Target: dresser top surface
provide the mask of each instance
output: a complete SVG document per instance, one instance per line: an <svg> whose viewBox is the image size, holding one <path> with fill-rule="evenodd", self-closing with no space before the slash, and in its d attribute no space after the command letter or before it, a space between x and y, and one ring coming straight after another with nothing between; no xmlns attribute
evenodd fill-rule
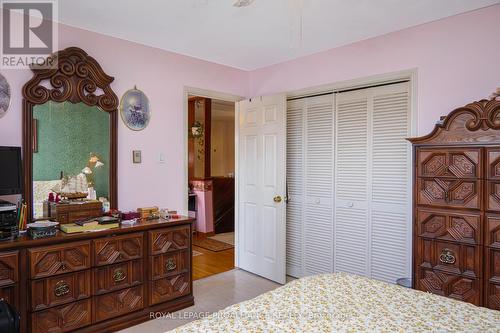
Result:
<svg viewBox="0 0 500 333"><path fill-rule="evenodd" d="M8 240L0 241L0 251L23 248L57 244L67 242L83 240L87 240L114 235L144 231L161 228L190 224L195 220L192 218L182 216L181 218L168 220L162 219L152 220L148 221L143 218L133 225L121 225L117 228L97 231L85 232L68 234L58 230L56 236L39 239L32 239L26 233L14 240Z"/></svg>

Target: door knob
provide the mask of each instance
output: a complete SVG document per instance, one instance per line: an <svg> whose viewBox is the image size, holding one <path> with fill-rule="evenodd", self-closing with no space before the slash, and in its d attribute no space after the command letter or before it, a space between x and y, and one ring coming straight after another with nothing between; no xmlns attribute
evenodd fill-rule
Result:
<svg viewBox="0 0 500 333"><path fill-rule="evenodd" d="M278 195L279 196L275 196L273 199L275 203L280 203L282 201L282 197Z"/></svg>

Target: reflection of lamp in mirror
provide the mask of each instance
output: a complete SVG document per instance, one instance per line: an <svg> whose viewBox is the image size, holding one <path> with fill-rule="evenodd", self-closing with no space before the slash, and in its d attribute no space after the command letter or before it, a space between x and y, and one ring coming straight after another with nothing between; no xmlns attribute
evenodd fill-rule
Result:
<svg viewBox="0 0 500 333"><path fill-rule="evenodd" d="M87 165L82 171L82 173L86 175L87 180L89 188L89 194L91 193L94 195L90 195L90 199L95 199L95 192L94 188L95 184L95 169L103 168L104 164L103 162L102 162L100 157L96 154L91 152L89 155L89 159Z"/></svg>

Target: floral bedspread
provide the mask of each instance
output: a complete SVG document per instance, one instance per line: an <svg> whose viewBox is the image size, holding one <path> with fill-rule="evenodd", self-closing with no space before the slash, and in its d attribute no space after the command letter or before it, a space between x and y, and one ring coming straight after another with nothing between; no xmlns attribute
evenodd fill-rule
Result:
<svg viewBox="0 0 500 333"><path fill-rule="evenodd" d="M308 277L292 281L284 286L247 301L233 305L202 319L190 323L171 331L176 333L199 332L373 332L500 332L500 312L475 306L467 303L358 276L341 273L335 273Z"/></svg>

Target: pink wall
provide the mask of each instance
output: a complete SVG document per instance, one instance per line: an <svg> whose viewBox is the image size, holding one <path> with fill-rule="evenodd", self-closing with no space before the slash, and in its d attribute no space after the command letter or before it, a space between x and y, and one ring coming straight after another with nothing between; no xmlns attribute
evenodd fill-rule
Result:
<svg viewBox="0 0 500 333"><path fill-rule="evenodd" d="M153 114L151 122L146 130L139 132L130 131L119 121L119 208L124 209L155 205L181 210L185 205L184 190L184 138L186 131L183 125L183 86L190 86L245 96L254 96L294 90L379 74L418 68L418 128L420 134L428 133L439 116L468 102L486 97L500 84L500 46L498 34L500 30L500 5L483 9L397 32L250 72L246 72L83 30L62 25L59 34L59 49L74 46L81 47L98 60L106 72L116 78L112 86L119 97L135 85L146 92L150 100ZM21 87L31 76L29 71L10 70L1 72L11 84L13 97L10 111L0 121L0 145L21 145ZM143 150L143 164L132 164L132 150ZM166 164L156 162L159 152L167 155Z"/></svg>
<svg viewBox="0 0 500 333"><path fill-rule="evenodd" d="M234 94L243 96L247 95L248 72L243 71L192 58L83 30L67 26L61 24L59 32L59 50L72 46L77 46L85 50L101 64L106 73L115 77L112 87L119 98L135 85L146 93L150 100L152 116L149 126L141 132L135 132L127 129L121 120L119 121L118 142L118 169L119 209L134 209L138 207L155 205L180 210L185 206L184 190L188 186L184 182L184 149L183 140L187 133L183 121L183 93L184 85ZM32 77L30 71L20 70L2 70L1 72L11 84L12 100L10 110L0 121L0 145L11 145L20 146L22 141L21 116L22 97L21 90L24 83ZM132 150L142 150L142 164L132 164ZM165 164L156 163L160 152L167 155Z"/></svg>
<svg viewBox="0 0 500 333"><path fill-rule="evenodd" d="M392 72L417 68L418 72L418 133L423 134L428 133L441 115L445 115L454 108L475 100L486 98L500 85L500 4L467 13L352 44L254 71L250 73L250 94L254 96L298 90L304 88Z"/></svg>

